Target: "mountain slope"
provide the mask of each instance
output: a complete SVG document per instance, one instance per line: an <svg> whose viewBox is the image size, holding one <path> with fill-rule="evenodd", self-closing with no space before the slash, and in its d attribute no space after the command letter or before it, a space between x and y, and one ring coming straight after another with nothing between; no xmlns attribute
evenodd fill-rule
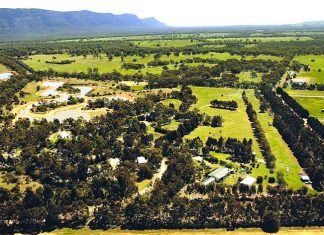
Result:
<svg viewBox="0 0 324 235"><path fill-rule="evenodd" d="M116 15L109 13L98 13L87 11L79 11L63 12L35 9L4 9L0 9L0 37L19 35L29 35L33 34L40 35L53 35L58 33L60 35L67 35L99 33L120 32L133 29L142 30L146 30L156 28L166 27L167 26L154 18L140 19L135 15L130 14Z"/></svg>

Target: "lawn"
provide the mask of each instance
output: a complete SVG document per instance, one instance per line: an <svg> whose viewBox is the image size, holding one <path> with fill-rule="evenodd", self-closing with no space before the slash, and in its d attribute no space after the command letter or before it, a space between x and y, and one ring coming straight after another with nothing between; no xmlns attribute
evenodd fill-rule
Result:
<svg viewBox="0 0 324 235"><path fill-rule="evenodd" d="M260 150L253 135L252 128L245 111L246 107L242 99L242 89L222 88L196 87L191 87L194 95L198 98L197 103L192 105L191 109L198 108L200 113L205 113L212 116L220 115L224 118L223 126L216 128L208 126L200 126L190 133L186 138L192 139L196 137L200 137L203 142L205 143L209 136L216 138L222 137L225 138L231 137L236 138L243 140L243 138L252 139L253 141L253 150L257 153L257 157L262 158ZM217 109L209 107L210 101L216 99L227 101L234 100L238 103L238 109L235 111L224 110L222 109Z"/></svg>
<svg viewBox="0 0 324 235"><path fill-rule="evenodd" d="M238 75L240 82L253 82L257 83L261 82L262 78L262 74L261 73L257 73L257 77L253 78L251 76L251 72L242 72Z"/></svg>
<svg viewBox="0 0 324 235"><path fill-rule="evenodd" d="M175 108L178 109L179 109L180 106L182 102L180 100L176 99L165 99L167 100L163 100L161 103L166 106L169 106L170 104L174 104Z"/></svg>
<svg viewBox="0 0 324 235"><path fill-rule="evenodd" d="M275 172L281 172L284 174L284 178L290 187L294 189L298 189L304 185L300 179L298 174L302 170L297 160L288 146L284 141L276 128L272 126L273 118L269 113L259 113L260 102L254 95L252 91L247 91L247 95L249 100L252 104L254 109L257 113L257 116L262 128L269 143L272 152L276 158L276 165Z"/></svg>
<svg viewBox="0 0 324 235"><path fill-rule="evenodd" d="M140 191L146 188L151 184L152 180L148 179L146 180L144 180L140 182L136 183L137 188L138 186L138 191Z"/></svg>
<svg viewBox="0 0 324 235"><path fill-rule="evenodd" d="M8 72L8 68L5 66L1 64L0 65L0 73L3 73Z"/></svg>
<svg viewBox="0 0 324 235"><path fill-rule="evenodd" d="M304 72L306 71L302 70L298 73L298 77L308 78L309 83L324 83L324 55L301 55L294 57L294 59L292 59L301 63L310 65L310 71L308 72ZM318 69L321 69L321 72L318 71Z"/></svg>
<svg viewBox="0 0 324 235"><path fill-rule="evenodd" d="M320 121L324 123L324 112L321 112L322 109L324 109L324 91L320 91L300 90L296 90L286 89L286 92L291 96L302 106L309 111L311 116L318 118Z"/></svg>
<svg viewBox="0 0 324 235"><path fill-rule="evenodd" d="M172 131L173 130L177 130L179 126L181 123L174 120L172 120L169 124L162 126L162 128L168 130Z"/></svg>
<svg viewBox="0 0 324 235"><path fill-rule="evenodd" d="M212 116L217 115L221 115L224 120L223 126L219 128L215 128L208 126L200 126L193 131L187 136L184 138L192 139L196 137L200 137L204 143L209 136L216 138L222 137L225 138L232 137L240 139L247 138L251 138L253 141L253 151L256 153L259 165L260 166L252 168L251 176L255 177L259 176L268 177L272 175L276 177L276 174L270 174L270 171L265 166L263 158L259 147L253 134L251 125L246 114L246 107L242 99L242 89L220 88L192 87L193 93L198 99L198 102L192 106L192 109L197 108L201 113L205 113ZM275 172L282 172L290 188L297 189L304 185L301 181L298 174L301 172L301 168L293 154L278 132L276 128L272 126L273 117L266 113L262 114L258 112L258 118L265 133L266 137L269 142L271 149L277 160L276 165ZM232 111L210 108L209 104L212 99L227 100L235 100L238 104L238 111ZM259 101L254 95L253 90L246 90L249 100L253 105L255 110L258 111L260 105ZM228 178L224 183L232 184L237 182L239 177L244 177L246 174L243 170ZM265 178L263 185L265 186L268 184Z"/></svg>

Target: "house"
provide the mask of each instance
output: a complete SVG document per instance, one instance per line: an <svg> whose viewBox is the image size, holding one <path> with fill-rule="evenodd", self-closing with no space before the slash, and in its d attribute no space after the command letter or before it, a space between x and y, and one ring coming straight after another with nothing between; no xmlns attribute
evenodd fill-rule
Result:
<svg viewBox="0 0 324 235"><path fill-rule="evenodd" d="M138 164L144 164L148 162L147 158L146 160L145 157L141 156L136 158L138 159L136 160Z"/></svg>
<svg viewBox="0 0 324 235"><path fill-rule="evenodd" d="M195 156L197 157L193 157L193 161L194 160L198 162L202 162L203 161L203 157L199 156Z"/></svg>
<svg viewBox="0 0 324 235"><path fill-rule="evenodd" d="M291 80L293 84L302 85L306 84L306 80L301 78L296 78Z"/></svg>
<svg viewBox="0 0 324 235"><path fill-rule="evenodd" d="M215 182L215 178L211 177L210 177L206 179L201 183L205 186L211 185L210 184Z"/></svg>
<svg viewBox="0 0 324 235"><path fill-rule="evenodd" d="M244 185L249 186L253 185L256 181L256 179L255 178L250 176L246 176L245 179L240 182L240 184Z"/></svg>
<svg viewBox="0 0 324 235"><path fill-rule="evenodd" d="M312 183L308 175L301 175L300 177L302 181L306 183L307 184L312 184Z"/></svg>
<svg viewBox="0 0 324 235"><path fill-rule="evenodd" d="M287 73L292 79L296 74L296 72L294 71L288 71Z"/></svg>
<svg viewBox="0 0 324 235"><path fill-rule="evenodd" d="M228 175L232 173L232 170L228 168L224 167L221 167L217 169L209 174L208 175L208 176L213 178L217 181L219 182L220 181L225 179Z"/></svg>
<svg viewBox="0 0 324 235"><path fill-rule="evenodd" d="M111 165L114 170L115 170L120 163L120 159L116 158L110 158L108 161L110 165Z"/></svg>
<svg viewBox="0 0 324 235"><path fill-rule="evenodd" d="M59 138L66 139L67 139L71 137L71 134L70 133L66 131L61 131L63 132L60 132L59 136L61 137Z"/></svg>

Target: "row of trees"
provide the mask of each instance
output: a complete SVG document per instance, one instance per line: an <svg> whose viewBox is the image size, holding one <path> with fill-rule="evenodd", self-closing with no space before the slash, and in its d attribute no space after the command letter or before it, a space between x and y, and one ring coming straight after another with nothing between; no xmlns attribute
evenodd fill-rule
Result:
<svg viewBox="0 0 324 235"><path fill-rule="evenodd" d="M282 100L272 91L272 87L264 84L261 88L262 93L264 97L270 104L272 109L275 114L273 124L278 130L297 158L300 164L308 174L312 180L313 186L316 190L321 191L324 189L324 177L323 179L324 171L324 162L322 156L324 150L324 146L322 138L317 132L304 125L304 120L298 116L295 112L291 110L289 106L282 102Z"/></svg>
<svg viewBox="0 0 324 235"><path fill-rule="evenodd" d="M251 103L249 102L245 92L245 90L242 95L242 97L247 107L246 112L252 125L254 134L257 140L262 151L262 154L266 162L266 166L270 169L274 169L276 160L273 154L272 154L270 146L263 130L259 121L257 117L257 113L255 112Z"/></svg>

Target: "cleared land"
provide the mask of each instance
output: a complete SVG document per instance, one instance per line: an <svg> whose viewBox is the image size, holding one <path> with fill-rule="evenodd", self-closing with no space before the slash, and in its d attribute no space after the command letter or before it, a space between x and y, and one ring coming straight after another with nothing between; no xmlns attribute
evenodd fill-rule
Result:
<svg viewBox="0 0 324 235"><path fill-rule="evenodd" d="M192 87L191 87L194 95L198 98L198 102L192 106L192 109L197 108L200 113L205 113L212 116L221 115L224 121L222 127L200 126L190 133L189 135L185 136L185 139L192 139L198 137L205 143L209 136L215 138L223 137L225 139L229 137L235 138L243 140L243 138L252 139L253 143L252 149L256 154L258 161L258 163L256 167L249 166L251 173L247 173L246 170L241 169L238 163L234 163L227 159L227 155L216 153L211 153L212 155L220 160L224 160L238 171L235 174L226 179L223 183L232 185L238 182L239 178L248 174L255 177L259 176L263 176L267 177L271 176L269 169L266 168L264 162L260 149L253 134L252 128L245 110L247 110L242 98L242 94L243 90L239 89L225 88ZM227 101L234 100L238 103L238 109L234 111L213 108L209 107L210 101L216 99ZM208 164L213 169L214 169L220 166L217 164ZM265 187L267 184L267 180L263 180Z"/></svg>
<svg viewBox="0 0 324 235"><path fill-rule="evenodd" d="M0 73L3 73L8 72L8 68L5 66L1 64L0 65Z"/></svg>
<svg viewBox="0 0 324 235"><path fill-rule="evenodd" d="M240 82L253 82L257 83L261 82L262 78L262 74L260 73L255 74L258 76L254 77L251 77L251 72L241 72L238 76L240 80Z"/></svg>
<svg viewBox="0 0 324 235"><path fill-rule="evenodd" d="M89 68L98 68L100 73L105 73L114 71L114 70L123 74L147 73L148 72L158 74L162 72L163 68L162 66L150 67L147 66L148 62L153 61L155 56L152 54L145 56L144 58L139 56L126 56L122 62L122 57L114 57L110 61L107 56L102 54L95 58L93 55L83 56L73 56L66 54L55 54L53 55L35 55L23 61L25 63L37 71L45 71L50 68L58 72L67 72L71 73L76 72L82 72L87 73ZM215 59L219 60L238 59L238 60L242 58L242 56L236 55L232 55L229 53L221 53L211 52L206 54L188 55L180 53L178 56L173 54L169 56L163 54L160 59L163 61L169 61L170 63L167 67L171 69L175 68L174 63L187 59L192 59L196 57L204 59ZM260 55L255 57L251 56L244 57L249 60L253 59L274 60L281 60L281 57L266 55ZM123 63L136 63L145 65L146 67L138 70L122 68ZM46 63L46 61L62 61L64 60L75 61L69 64L58 64ZM202 63L186 63L190 66L196 66ZM210 64L205 65L210 67Z"/></svg>
<svg viewBox="0 0 324 235"><path fill-rule="evenodd" d="M263 113L259 113L260 101L252 94L254 93L248 91L247 94L249 100L253 106L255 111L257 112L257 116L262 128L269 143L272 152L276 158L276 163L275 172L282 172L285 180L287 182L288 186L294 189L298 189L304 185L300 179L298 173L303 172L297 160L288 146L284 141L276 128L272 126L273 120L273 116L268 113L269 112Z"/></svg>
<svg viewBox="0 0 324 235"><path fill-rule="evenodd" d="M233 37L223 38L210 38L206 40L213 41L230 41L255 42L271 42L290 41L305 41L314 40L312 39L314 38L305 36L301 37L297 37L291 36L281 37L275 36L277 37L255 37L237 38Z"/></svg>
<svg viewBox="0 0 324 235"><path fill-rule="evenodd" d="M307 82L310 83L324 83L324 55L301 55L294 57L293 61L294 60L297 61L303 64L308 64L310 67L310 71L306 72L303 70L300 71L297 76L302 78L306 78ZM321 71L318 70L320 69Z"/></svg>
<svg viewBox="0 0 324 235"><path fill-rule="evenodd" d="M301 105L310 112L310 115L317 118L323 123L324 123L324 112L320 111L324 108L324 91L318 91L302 90L298 90L286 89L287 93L291 96Z"/></svg>

